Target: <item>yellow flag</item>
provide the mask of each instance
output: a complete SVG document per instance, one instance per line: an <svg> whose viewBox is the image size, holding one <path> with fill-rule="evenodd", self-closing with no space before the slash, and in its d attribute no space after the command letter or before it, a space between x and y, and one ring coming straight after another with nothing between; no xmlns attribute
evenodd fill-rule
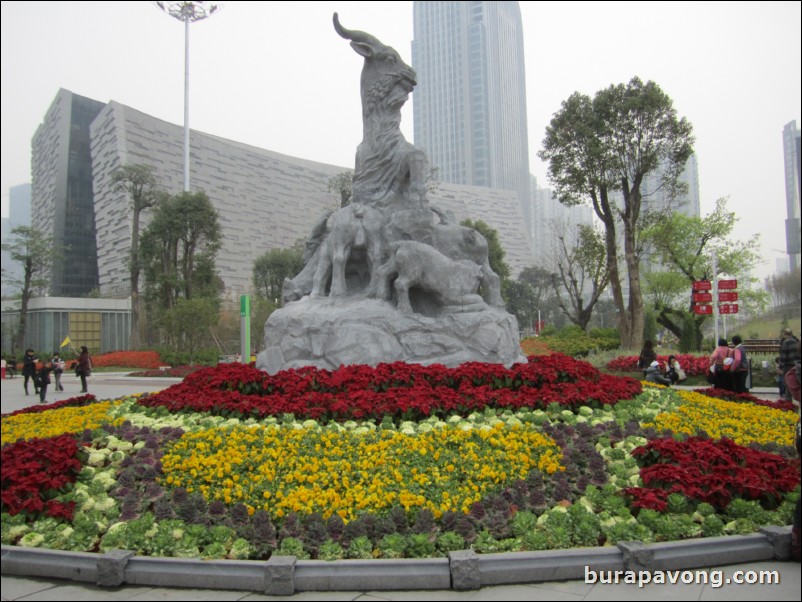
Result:
<svg viewBox="0 0 802 602"><path fill-rule="evenodd" d="M60 347L61 348L70 344L71 342L71 340L69 336L67 336L61 344Z"/></svg>

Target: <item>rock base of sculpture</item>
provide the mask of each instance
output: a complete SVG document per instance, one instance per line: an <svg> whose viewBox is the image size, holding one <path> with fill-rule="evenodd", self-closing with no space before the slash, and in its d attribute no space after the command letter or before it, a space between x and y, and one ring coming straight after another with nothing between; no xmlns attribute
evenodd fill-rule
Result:
<svg viewBox="0 0 802 602"><path fill-rule="evenodd" d="M333 370L342 365L359 364L374 365L398 361L423 364L439 363L451 367L470 361L497 363L508 365L527 361L520 351L517 319L502 309L487 307L479 311L460 311L454 308L435 317L414 313L400 313L390 303L368 299L338 299L305 297L274 312L265 325L265 349L257 356L256 367L271 374L286 369L310 366Z"/></svg>

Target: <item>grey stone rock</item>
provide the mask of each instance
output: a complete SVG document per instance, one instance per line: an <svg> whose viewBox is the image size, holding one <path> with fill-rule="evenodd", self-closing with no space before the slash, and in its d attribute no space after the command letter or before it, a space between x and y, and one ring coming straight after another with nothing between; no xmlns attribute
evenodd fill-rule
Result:
<svg viewBox="0 0 802 602"><path fill-rule="evenodd" d="M276 595L289 596L295 593L294 575L295 567L297 560L295 556L271 556L265 566L265 593L269 595Z"/></svg>
<svg viewBox="0 0 802 602"><path fill-rule="evenodd" d="M434 318L416 313L400 313L391 304L377 300L353 298L341 300L306 297L274 312L265 324L265 349L257 358L256 367L272 374L284 369L306 366L335 369L342 365L359 364L376 365L383 362L403 361L423 364L440 363L454 367L469 360L509 365L526 360L518 345L517 320L502 310L488 307L482 311L452 311Z"/></svg>
<svg viewBox="0 0 802 602"><path fill-rule="evenodd" d="M451 577L451 585L454 590L473 590L481 588L481 578L477 553L472 550L450 551L448 555L450 565Z"/></svg>
<svg viewBox="0 0 802 602"><path fill-rule="evenodd" d="M115 549L109 550L103 555L98 558L97 567L97 585L105 587L117 587L121 585L125 582L125 571L128 560L136 554L132 551Z"/></svg>

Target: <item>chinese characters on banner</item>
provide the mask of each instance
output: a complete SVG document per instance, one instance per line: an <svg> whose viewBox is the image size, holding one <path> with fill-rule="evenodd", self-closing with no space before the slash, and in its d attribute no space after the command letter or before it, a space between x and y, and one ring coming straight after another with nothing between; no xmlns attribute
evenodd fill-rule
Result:
<svg viewBox="0 0 802 602"><path fill-rule="evenodd" d="M713 315L713 298L712 289L712 282L708 280L694 281L692 297L693 303L693 313L700 315ZM737 279L727 279L718 282L718 290L723 292L718 292L719 313L723 315L738 313L738 303L732 303L738 300L737 285Z"/></svg>

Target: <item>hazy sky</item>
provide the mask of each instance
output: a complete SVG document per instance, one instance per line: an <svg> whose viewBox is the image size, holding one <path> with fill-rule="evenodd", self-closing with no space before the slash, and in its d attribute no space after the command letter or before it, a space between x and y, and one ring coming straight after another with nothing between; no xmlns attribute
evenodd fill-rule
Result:
<svg viewBox="0 0 802 602"><path fill-rule="evenodd" d="M657 82L672 99L679 114L692 122L696 139L703 215L713 209L716 198L730 196L730 208L739 213L738 237L761 232L766 262L760 273L770 273L784 249L785 196L781 131L794 118L800 124L802 53L800 2L526 2L521 4L525 40L530 162L541 186L547 185L545 165L537 158L545 128L562 101L576 91L591 95L609 85L628 81L634 75ZM337 10L345 28L365 30L396 49L411 64L412 2L228 2L209 20L190 25L191 83L190 124L193 129L298 157L350 167L361 136L359 82L362 60L332 29L331 14ZM183 124L184 25L164 14L150 2L1 2L2 215L8 215L8 187L30 181L30 140L60 87L100 101L115 100L172 123ZM405 105L402 130L412 142L412 107Z"/></svg>

